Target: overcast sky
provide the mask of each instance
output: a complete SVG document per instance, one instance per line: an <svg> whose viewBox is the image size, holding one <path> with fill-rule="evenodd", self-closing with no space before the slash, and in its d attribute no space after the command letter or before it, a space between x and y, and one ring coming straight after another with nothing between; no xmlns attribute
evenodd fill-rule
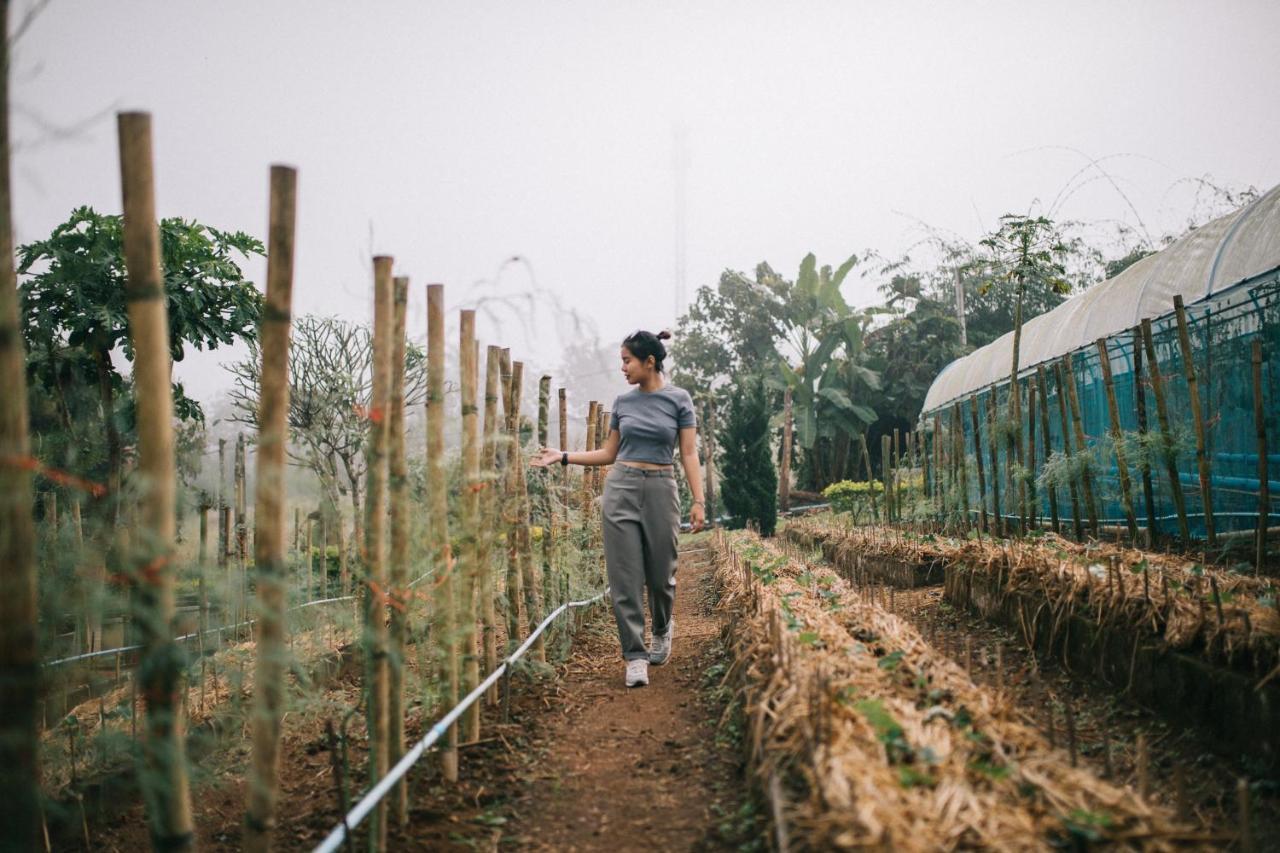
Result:
<svg viewBox="0 0 1280 853"><path fill-rule="evenodd" d="M144 108L154 115L159 211L265 236L268 166L281 161L300 168L295 310L368 319L370 254L389 253L415 284L412 334L425 335L423 283L443 281L451 308L473 301L484 279L510 293L539 284L594 321L605 341L674 323L682 220L686 292L764 259L792 274L806 251L832 263L869 247L896 256L923 238L922 223L975 240L1004 212L1053 201L1091 157L1101 158L1134 210L1111 182L1084 175L1058 215L1145 225L1152 236L1179 228L1192 202L1191 176L1265 190L1280 182L1280 2L672 2L172 2L53 0L16 47L13 87L15 110L15 215L19 242L43 236L78 204L116 213L121 208L113 111ZM481 320L481 340L512 345L516 356L555 366L565 341L545 302L530 343L515 326ZM206 401L225 385L221 352L180 366L189 391ZM866 303L874 294L868 282L850 298ZM261 283L265 264L254 263L250 275Z"/></svg>

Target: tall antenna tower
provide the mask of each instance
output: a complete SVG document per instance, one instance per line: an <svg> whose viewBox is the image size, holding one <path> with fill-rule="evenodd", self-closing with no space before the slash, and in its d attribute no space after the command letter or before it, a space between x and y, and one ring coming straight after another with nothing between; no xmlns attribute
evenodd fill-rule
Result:
<svg viewBox="0 0 1280 853"><path fill-rule="evenodd" d="M674 289L673 318L678 319L685 309L687 296L686 285L686 185L688 165L687 142L686 130L682 124L676 123L673 128L673 158L672 163L674 183Z"/></svg>

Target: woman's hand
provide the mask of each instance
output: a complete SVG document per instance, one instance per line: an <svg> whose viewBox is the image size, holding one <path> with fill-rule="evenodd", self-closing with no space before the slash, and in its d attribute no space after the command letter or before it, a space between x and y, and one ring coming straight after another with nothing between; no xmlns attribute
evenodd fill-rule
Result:
<svg viewBox="0 0 1280 853"><path fill-rule="evenodd" d="M542 448L537 455L530 460L530 464L535 467L546 467L561 462L562 451L554 448Z"/></svg>
<svg viewBox="0 0 1280 853"><path fill-rule="evenodd" d="M694 503L691 508L690 513L690 518L691 532L695 533L701 531L705 525L705 510L703 504L699 503Z"/></svg>

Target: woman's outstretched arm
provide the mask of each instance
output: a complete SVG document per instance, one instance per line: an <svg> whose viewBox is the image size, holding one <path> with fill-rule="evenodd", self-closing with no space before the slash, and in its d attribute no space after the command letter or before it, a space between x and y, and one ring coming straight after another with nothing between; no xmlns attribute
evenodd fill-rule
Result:
<svg viewBox="0 0 1280 853"><path fill-rule="evenodd" d="M619 435L616 429L611 431L600 448L592 451L572 451L568 453L569 464L588 466L598 466L611 464L615 461L619 445ZM530 464L537 467L543 467L561 463L563 450L555 448L542 448L537 455L530 460Z"/></svg>

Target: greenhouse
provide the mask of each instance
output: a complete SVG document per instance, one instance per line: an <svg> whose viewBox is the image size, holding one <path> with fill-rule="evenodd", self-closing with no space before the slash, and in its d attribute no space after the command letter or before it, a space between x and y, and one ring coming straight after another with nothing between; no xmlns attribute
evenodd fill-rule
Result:
<svg viewBox="0 0 1280 853"><path fill-rule="evenodd" d="M933 485L939 494L951 483L953 510L973 518L990 510L1006 520L1052 520L1055 528L1110 527L1217 540L1217 534L1255 530L1264 513L1274 524L1280 462L1276 409L1280 362L1280 186L1245 207L1202 226L1104 282L1025 323L1020 346L1018 424L1008 417L1013 332L948 365L933 382L923 407L922 424L934 433L935 458L943 461Z"/></svg>

